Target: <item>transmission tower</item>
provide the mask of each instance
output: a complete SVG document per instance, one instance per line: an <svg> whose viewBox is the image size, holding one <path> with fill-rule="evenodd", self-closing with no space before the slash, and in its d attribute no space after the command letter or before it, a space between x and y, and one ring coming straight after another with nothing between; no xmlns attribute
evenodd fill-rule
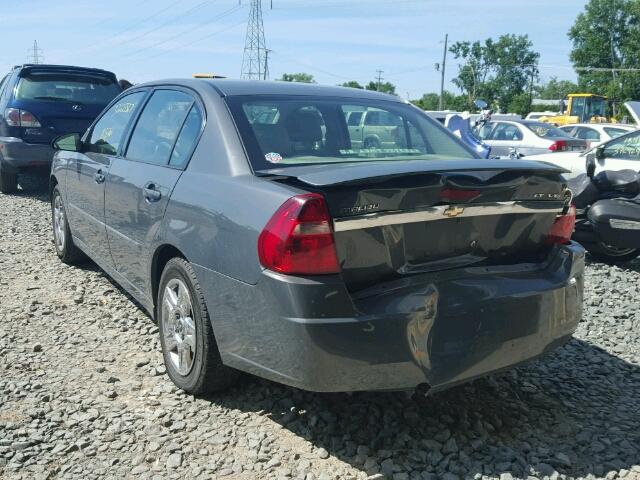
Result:
<svg viewBox="0 0 640 480"><path fill-rule="evenodd" d="M266 47L262 14L262 0L251 0L251 5L246 35L241 76L242 78L259 80L264 79L268 79L268 51Z"/></svg>
<svg viewBox="0 0 640 480"><path fill-rule="evenodd" d="M42 62L43 58L42 49L38 47L38 45L37 40L34 40L32 49L29 49L30 54L28 58L29 63L38 64Z"/></svg>

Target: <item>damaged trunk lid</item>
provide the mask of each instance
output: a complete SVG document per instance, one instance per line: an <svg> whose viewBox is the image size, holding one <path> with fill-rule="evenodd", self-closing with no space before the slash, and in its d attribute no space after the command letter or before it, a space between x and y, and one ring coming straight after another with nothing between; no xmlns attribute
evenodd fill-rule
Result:
<svg viewBox="0 0 640 480"><path fill-rule="evenodd" d="M541 261L550 247L545 244L545 238L555 219L570 199L562 174L565 170L551 164L519 160L462 160L458 161L397 161L314 165L265 170L256 173L307 191L320 193L325 196L334 222L335 240L344 280L350 291L354 292L409 276L470 266L503 265Z"/></svg>

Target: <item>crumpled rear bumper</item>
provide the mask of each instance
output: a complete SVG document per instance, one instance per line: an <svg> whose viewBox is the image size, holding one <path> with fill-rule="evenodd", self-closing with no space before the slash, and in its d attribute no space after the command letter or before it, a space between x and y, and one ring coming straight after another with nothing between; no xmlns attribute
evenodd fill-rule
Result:
<svg viewBox="0 0 640 480"><path fill-rule="evenodd" d="M277 381L311 391L339 391L412 389L425 384L436 391L533 359L561 345L571 337L582 315L584 249L576 243L555 247L545 264L524 264L496 267L475 267L415 276L385 286L378 291L369 291L366 296L350 296L338 278L321 281L267 273L255 287L211 277L212 272L197 267L210 311L219 312L213 319L214 330L224 362L234 367Z"/></svg>

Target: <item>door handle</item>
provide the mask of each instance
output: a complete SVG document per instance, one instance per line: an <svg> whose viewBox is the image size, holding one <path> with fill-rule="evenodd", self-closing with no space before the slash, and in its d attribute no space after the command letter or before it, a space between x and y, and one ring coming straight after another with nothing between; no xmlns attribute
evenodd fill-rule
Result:
<svg viewBox="0 0 640 480"><path fill-rule="evenodd" d="M156 202L160 199L162 195L160 191L156 189L156 187L153 183L149 183L143 187L143 195L145 199L149 202Z"/></svg>
<svg viewBox="0 0 640 480"><path fill-rule="evenodd" d="M101 184L105 182L105 176L100 168L95 174L94 177L94 179L97 184Z"/></svg>

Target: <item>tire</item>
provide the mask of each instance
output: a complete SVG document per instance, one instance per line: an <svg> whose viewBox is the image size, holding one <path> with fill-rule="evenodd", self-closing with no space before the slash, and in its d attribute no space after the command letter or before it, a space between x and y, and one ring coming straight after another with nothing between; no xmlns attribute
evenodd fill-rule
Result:
<svg viewBox="0 0 640 480"><path fill-rule="evenodd" d="M587 249L594 260L605 263L616 264L626 263L631 261L640 256L640 249L617 249L600 242L600 243L589 245Z"/></svg>
<svg viewBox="0 0 640 480"><path fill-rule="evenodd" d="M17 189L17 173L12 173L6 172L0 165L0 193L7 194L14 193Z"/></svg>
<svg viewBox="0 0 640 480"><path fill-rule="evenodd" d="M202 292L192 267L185 259L177 257L168 261L162 273L158 290L156 313L156 319L159 329L163 355L167 373L177 387L193 395L200 395L225 390L235 384L240 375L238 371L223 365L214 335L211 322Z"/></svg>
<svg viewBox="0 0 640 480"><path fill-rule="evenodd" d="M66 211L59 188L56 185L52 191L51 198L52 225L55 249L60 260L66 264L72 265L77 263L84 258L84 254L74 244L67 218Z"/></svg>

